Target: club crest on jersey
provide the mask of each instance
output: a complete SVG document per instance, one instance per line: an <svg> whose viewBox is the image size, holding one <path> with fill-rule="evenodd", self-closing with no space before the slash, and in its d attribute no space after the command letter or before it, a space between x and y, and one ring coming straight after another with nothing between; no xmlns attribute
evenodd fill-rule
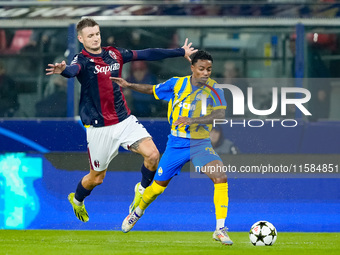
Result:
<svg viewBox="0 0 340 255"><path fill-rule="evenodd" d="M202 94L197 94L196 98L194 98L198 101L202 100Z"/></svg>
<svg viewBox="0 0 340 255"><path fill-rule="evenodd" d="M111 58L116 59L117 59L117 58L116 54L112 51L109 51L109 56L110 54Z"/></svg>

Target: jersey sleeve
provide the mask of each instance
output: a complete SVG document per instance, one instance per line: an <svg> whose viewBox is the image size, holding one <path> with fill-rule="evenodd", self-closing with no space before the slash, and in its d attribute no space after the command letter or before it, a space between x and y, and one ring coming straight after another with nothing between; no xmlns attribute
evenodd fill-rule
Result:
<svg viewBox="0 0 340 255"><path fill-rule="evenodd" d="M209 88L211 88L209 96L207 99L207 104L212 110L225 109L227 108L227 102L226 102L223 89L219 88L216 87L216 81L212 80L211 80L207 83L209 84Z"/></svg>
<svg viewBox="0 0 340 255"><path fill-rule="evenodd" d="M117 49L120 53L123 59L123 63L126 63L135 60L141 60L152 61L161 60L167 58L177 57L186 55L185 54L185 50L182 48L172 49L152 48L141 50L130 50L122 48L117 48Z"/></svg>
<svg viewBox="0 0 340 255"><path fill-rule="evenodd" d="M214 110L221 109L225 109L227 108L227 104L224 96L224 92L223 89L219 88L215 88L216 93L217 91L217 96L214 92L213 94L215 98L215 100L213 100L213 108Z"/></svg>
<svg viewBox="0 0 340 255"><path fill-rule="evenodd" d="M166 58L170 58L183 56L185 55L185 51L183 48L171 49L153 48L149 48L151 49L138 50L134 51L136 52L136 56L134 60L145 60L150 61L161 60Z"/></svg>
<svg viewBox="0 0 340 255"><path fill-rule="evenodd" d="M115 48L118 50L122 57L123 61L123 63L126 63L131 61L135 59L137 55L136 51L132 50L125 49L123 48L117 48L119 47Z"/></svg>
<svg viewBox="0 0 340 255"><path fill-rule="evenodd" d="M84 69L84 63L79 56L79 54L77 54L73 59L70 65L67 65L65 69L61 74L63 76L67 78L76 77L74 76L78 75L81 70Z"/></svg>
<svg viewBox="0 0 340 255"><path fill-rule="evenodd" d="M154 97L158 100L162 100L169 101L172 99L173 95L174 87L177 81L177 78L174 78L174 77L162 83L153 86L153 91Z"/></svg>

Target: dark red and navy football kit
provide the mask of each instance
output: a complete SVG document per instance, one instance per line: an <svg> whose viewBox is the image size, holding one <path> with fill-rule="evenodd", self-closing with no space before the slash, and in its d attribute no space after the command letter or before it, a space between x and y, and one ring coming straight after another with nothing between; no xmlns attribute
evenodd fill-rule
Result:
<svg viewBox="0 0 340 255"><path fill-rule="evenodd" d="M130 50L111 47L103 47L101 54L93 54L88 52L84 49L78 54L74 58L71 64L60 74L68 78L76 76L81 85L81 93L79 107L79 114L84 125L90 125L96 127L108 126L116 124L124 120L131 114L120 86L110 80L109 77L121 77L123 64L135 60L146 60L151 61L180 56L184 56L185 52L184 48L170 49L158 49Z"/></svg>

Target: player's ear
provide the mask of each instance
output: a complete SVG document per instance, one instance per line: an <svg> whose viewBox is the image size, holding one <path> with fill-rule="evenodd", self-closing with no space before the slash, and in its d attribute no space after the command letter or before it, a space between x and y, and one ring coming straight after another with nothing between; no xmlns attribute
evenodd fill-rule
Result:
<svg viewBox="0 0 340 255"><path fill-rule="evenodd" d="M77 39L78 37L79 42L83 43L83 39L81 35L78 34Z"/></svg>
<svg viewBox="0 0 340 255"><path fill-rule="evenodd" d="M191 65L191 70L193 73L194 69L194 65Z"/></svg>

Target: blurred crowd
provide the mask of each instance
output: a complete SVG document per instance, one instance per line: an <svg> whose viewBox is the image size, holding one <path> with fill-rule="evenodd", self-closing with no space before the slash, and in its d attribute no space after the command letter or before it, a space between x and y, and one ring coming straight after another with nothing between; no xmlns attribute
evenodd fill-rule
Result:
<svg viewBox="0 0 340 255"><path fill-rule="evenodd" d="M145 15L160 16L164 15L177 16L200 16L204 15L208 16L249 17L283 17L287 18L292 17L311 17L315 16L329 18L339 16L339 9L335 0L321 0L293 1L289 0L271 1L261 1L255 0L249 1L245 4L241 1L238 5L237 1L219 0L157 0L150 4L148 0L141 1L139 5L131 5L127 3L123 4L113 4L111 0L107 0L107 5L91 15L96 16L100 16L102 12L112 15ZM57 3L62 0L46 0L43 2L53 2ZM79 1L73 0L68 0L69 3L73 2L76 7ZM89 6L93 5L93 1L82 1L87 2ZM12 2L26 2L23 0L12 0ZM153 4L157 1L158 5ZM36 1L41 3L41 0Z"/></svg>
<svg viewBox="0 0 340 255"><path fill-rule="evenodd" d="M0 117L67 117L67 82L64 78L55 76L45 76L45 69L48 63L54 63L67 58L67 28L16 29L0 28ZM213 71L213 77L225 83L238 86L246 97L244 102L247 102L247 88L251 85L248 78L262 78L269 69L274 69L275 65L266 65L262 51L263 41L249 39L253 35L238 33L229 34L221 32L216 39L212 36L212 41L215 45L206 43L204 38L198 37L204 35L211 35L209 29L198 32L197 28L191 30L171 27L163 28L147 28L103 27L101 33L103 46L109 45L123 47L129 49L141 49L158 47L163 48L173 48L182 46L182 39L187 36L196 42L193 46L202 48L211 52L217 62ZM316 78L306 85L311 92L312 97L308 107L314 115L308 119L312 121L330 118L331 107L332 85L326 79L339 77L338 67L340 63L338 59L340 47L339 34L317 34L308 32L306 36L307 45L305 78ZM117 14L136 15L194 15L217 16L281 16L290 17L289 13L301 17L307 16L318 11L312 6L307 6L302 5L292 11L290 5L272 5L268 4L234 5L226 9L224 4L200 4L199 0L187 1L172 1L168 0L158 7L145 5L137 6L126 5L115 8ZM189 68L185 69L183 63L170 66L167 61L146 62L141 61L128 64L123 71L122 76L131 82L151 84L158 84L173 76L187 75ZM137 92L126 90L124 93L133 114L139 117L166 117L166 103L154 100L153 96L145 96ZM276 77L288 77L295 78L295 47L296 35L292 32L287 32L284 38L276 35L281 40L282 52L277 55L277 45L269 41L272 60L282 61L278 58L289 60L286 73L275 73ZM243 38L248 38L248 46L239 47L234 45L222 47L216 41L223 36L233 41L242 42ZM261 102L257 105L258 109L270 109L272 101L271 93L263 92L260 96ZM233 97L229 90L225 90L225 97L228 105L227 112L227 118L239 117L233 115ZM251 57L260 59L257 64L251 64ZM177 5L173 3L187 3L192 2L193 5ZM280 111L279 106L273 117L279 116ZM296 109L290 109L290 113L293 117ZM324 11L328 10L333 6L324 6ZM288 52L282 53L285 45ZM262 38L269 37L264 32ZM255 65L258 70L253 71ZM325 60L326 55L331 57ZM319 83L320 78L325 80ZM79 91L79 87L74 90Z"/></svg>

